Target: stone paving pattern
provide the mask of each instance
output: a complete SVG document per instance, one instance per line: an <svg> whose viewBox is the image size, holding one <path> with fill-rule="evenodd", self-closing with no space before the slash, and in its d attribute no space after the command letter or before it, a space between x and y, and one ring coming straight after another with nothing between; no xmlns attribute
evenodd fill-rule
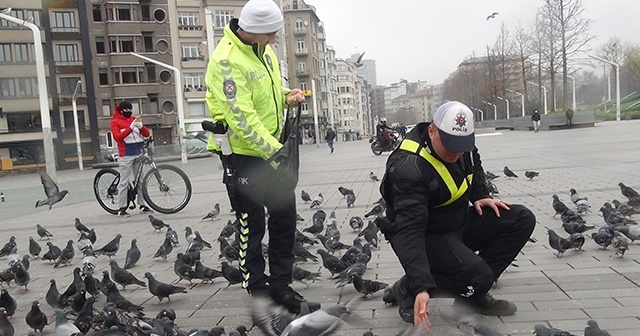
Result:
<svg viewBox="0 0 640 336"><path fill-rule="evenodd" d="M502 199L526 205L536 213L538 224L533 236L539 241L527 244L517 260L518 267L510 267L499 281L500 288L491 290L494 296L516 302L519 310L515 316L483 318L506 335L531 335L535 323L544 323L582 335L587 319L595 319L614 336L637 335L640 328L640 247L635 243L623 258L616 257L611 250L603 251L588 239L582 252L567 251L563 258L557 258L548 246L545 225L564 236L560 219L552 219L551 195L556 194L569 206L569 188L574 188L591 201L592 212L586 216L588 224L603 225L598 209L604 202L623 198L616 183L621 182L640 190L638 121L598 123L594 128L544 132L508 132L478 136L477 141L485 169L500 175L505 164L522 177L511 180L501 177L495 181ZM96 170L58 172L60 187L71 191L68 197L50 211L45 208L32 209L35 199L43 195L37 174L0 178L0 188L7 196L7 201L0 204L0 244L4 244L11 235L16 235L20 254L27 253L28 236L36 236L35 225L40 222L56 236L51 241L62 248L68 239L77 240L78 235L73 226L74 218L78 217L88 226L96 229L98 240L95 246L100 248L118 233L123 235L121 250L116 259L121 265L132 238L136 238L143 253L141 261L131 271L140 278L149 270L163 283L175 280L173 265L176 249L166 261L150 258L164 240L164 233L154 233L145 215L135 214L128 218L118 218L103 211L92 196L91 182ZM322 192L325 198L322 208L328 213L334 209L341 226L343 243L350 243L356 235L347 224L350 217L364 215L379 197L379 183L370 181L368 175L372 171L382 178L388 152L379 157L372 154L366 141L336 143L334 155L323 145L302 145L300 182L297 191L298 213L308 221L299 224L300 230L308 225L314 211L299 198L301 188L313 195ZM186 248L183 231L186 226L199 230L205 239L214 242L222 226L232 217L221 180L221 172L217 158L191 160L186 167L174 162L189 174L195 192L186 210L174 215L156 215L181 233L181 248ZM162 306L175 309L178 315L177 324L184 329L222 325L229 328L242 324L252 327L248 307L252 299L237 284L225 291L226 281L218 278L213 285L189 286L188 294L174 295L171 303L163 302ZM44 311L51 315L52 309L43 301L51 278L55 278L61 292L71 283L73 267L80 266L81 260L77 253L73 265L56 269L50 264L32 259L30 291L20 296L14 283L8 290L18 301L19 307L13 320L17 335L26 335L27 329L24 319L33 300L40 300ZM362 301L337 335L360 335L371 328L376 335L394 335L407 325L398 318L396 307L385 306L379 293L370 301ZM350 285L338 290L320 263L301 264L304 269L322 272L323 278L306 289L298 282L292 286L308 299L320 301L325 306L348 301L358 293ZM374 253L364 278L392 283L404 273L389 245L384 240ZM452 299L433 299L430 305L433 335L449 335L447 323L439 315L451 307ZM132 286L122 293L132 301L144 306L148 315L156 315L156 300L146 289ZM213 249L202 251L204 265L220 267L218 243L214 243ZM340 186L353 188L357 196L355 207L347 208L346 201L336 189ZM199 221L217 201L222 205L222 215L218 221ZM95 273L100 278L102 269L109 269L107 257L99 257L99 266ZM530 181L523 177L525 170L540 171L540 177ZM54 324L45 328L44 334L55 334ZM260 331L253 327L249 335L261 335ZM105 301L102 296L95 305L100 308Z"/></svg>

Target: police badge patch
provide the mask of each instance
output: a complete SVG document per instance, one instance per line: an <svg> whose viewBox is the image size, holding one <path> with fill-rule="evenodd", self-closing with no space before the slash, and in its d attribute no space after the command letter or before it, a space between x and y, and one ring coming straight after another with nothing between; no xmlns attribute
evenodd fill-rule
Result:
<svg viewBox="0 0 640 336"><path fill-rule="evenodd" d="M273 72L274 70L274 68L272 60L270 56L270 55L266 54L268 55L265 55L265 58L268 65Z"/></svg>
<svg viewBox="0 0 640 336"><path fill-rule="evenodd" d="M223 91L226 97L230 99L235 97L236 93L236 85L234 81L232 80L225 80L223 83Z"/></svg>

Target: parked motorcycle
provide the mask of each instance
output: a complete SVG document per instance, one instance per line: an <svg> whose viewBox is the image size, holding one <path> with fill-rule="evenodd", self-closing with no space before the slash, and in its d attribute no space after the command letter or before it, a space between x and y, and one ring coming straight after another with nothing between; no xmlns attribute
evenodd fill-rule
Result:
<svg viewBox="0 0 640 336"><path fill-rule="evenodd" d="M384 152L391 152L397 148L401 144L401 139L400 134L396 131L390 131L388 134L389 138L385 146L381 147L376 136L375 136L370 139L372 153L376 155L380 155Z"/></svg>

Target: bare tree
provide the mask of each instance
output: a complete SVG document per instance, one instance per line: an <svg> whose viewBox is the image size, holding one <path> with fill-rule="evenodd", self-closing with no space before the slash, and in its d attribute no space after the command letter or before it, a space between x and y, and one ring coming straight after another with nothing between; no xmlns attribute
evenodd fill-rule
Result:
<svg viewBox="0 0 640 336"><path fill-rule="evenodd" d="M561 41L560 47L562 67L562 83L563 87L562 102L562 108L567 109L568 85L567 81L568 67L568 62L571 57L585 48L585 46L595 37L589 34L589 30L591 23L589 19L582 17L585 7L582 0L546 0L546 5L542 8L546 8L551 20L559 30L560 41Z"/></svg>
<svg viewBox="0 0 640 336"><path fill-rule="evenodd" d="M636 91L640 92L640 46L628 46L625 51L624 56L624 60L622 66L620 70L621 76L621 80L624 80L626 86L628 91Z"/></svg>
<svg viewBox="0 0 640 336"><path fill-rule="evenodd" d="M529 72L531 68L530 63L531 54L534 49L533 44L532 37L524 28L521 23L519 23L514 33L511 44L512 44L519 66L519 70L522 83L522 89L525 100L528 100L528 95L526 82L530 76Z"/></svg>
<svg viewBox="0 0 640 336"><path fill-rule="evenodd" d="M554 19L555 2L560 0L547 0L543 6L539 11L537 18L536 24L542 33L542 55L544 59L541 65L547 73L550 81L551 91L552 106L556 107L556 96L555 92L556 82L556 74L559 72L562 58L560 30L557 20ZM542 76L537 79L542 87Z"/></svg>
<svg viewBox="0 0 640 336"><path fill-rule="evenodd" d="M619 64L621 64L625 57L625 51L624 44L619 37L612 37L606 42L598 48L597 53L598 56L609 61ZM609 73L615 74L615 67L607 63L603 63L604 67L609 69ZM614 74L613 80L615 84L616 79ZM611 85L611 82L606 84ZM605 75L605 81L607 78Z"/></svg>

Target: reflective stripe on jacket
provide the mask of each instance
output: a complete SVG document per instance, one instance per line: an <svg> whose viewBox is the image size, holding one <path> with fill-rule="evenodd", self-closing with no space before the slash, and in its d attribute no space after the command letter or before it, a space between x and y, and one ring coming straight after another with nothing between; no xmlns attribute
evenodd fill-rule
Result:
<svg viewBox="0 0 640 336"><path fill-rule="evenodd" d="M284 108L286 104L286 95L290 90L282 87L279 65L275 54L271 47L267 45L263 53L259 53L259 46L247 44L238 37L235 32L238 28L237 18L224 28L224 36L220 41L210 58L205 79L207 87L206 100L213 121L223 121L228 127L229 140L233 153L267 159L283 146L278 140L282 131ZM208 149L212 151L220 151L210 138Z"/></svg>

